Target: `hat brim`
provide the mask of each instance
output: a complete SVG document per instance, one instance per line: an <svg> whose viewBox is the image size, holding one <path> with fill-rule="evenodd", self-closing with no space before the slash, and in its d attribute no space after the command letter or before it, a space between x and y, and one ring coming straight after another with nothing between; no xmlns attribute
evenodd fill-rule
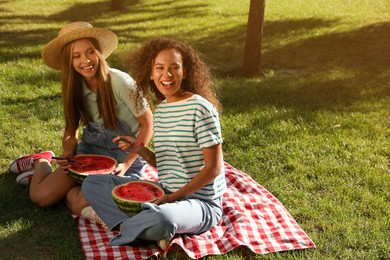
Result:
<svg viewBox="0 0 390 260"><path fill-rule="evenodd" d="M75 30L70 33L65 34L57 37L45 45L41 52L41 56L44 62L50 67L57 70L61 70L61 55L63 47L67 44L73 41L84 38L92 38L96 39L99 43L101 50L102 54L105 58L109 56L113 51L116 47L118 43L118 39L115 33L109 30L102 28L97 28L93 27L91 28L84 28Z"/></svg>

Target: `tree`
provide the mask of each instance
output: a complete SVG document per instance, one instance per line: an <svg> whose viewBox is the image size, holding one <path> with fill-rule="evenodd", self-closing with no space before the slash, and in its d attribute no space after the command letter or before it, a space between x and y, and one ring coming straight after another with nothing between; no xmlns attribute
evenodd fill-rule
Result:
<svg viewBox="0 0 390 260"><path fill-rule="evenodd" d="M125 0L111 0L111 10L114 11L124 11L125 9Z"/></svg>
<svg viewBox="0 0 390 260"><path fill-rule="evenodd" d="M260 70L261 50L261 44L263 31L263 27L265 4L265 0L251 0L250 5L248 19L244 58L243 71L246 76L252 76L258 74Z"/></svg>

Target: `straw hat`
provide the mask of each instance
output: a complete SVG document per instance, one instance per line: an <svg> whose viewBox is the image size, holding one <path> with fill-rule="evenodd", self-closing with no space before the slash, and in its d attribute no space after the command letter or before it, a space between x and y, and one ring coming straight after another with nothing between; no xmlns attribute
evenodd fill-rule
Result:
<svg viewBox="0 0 390 260"><path fill-rule="evenodd" d="M41 53L42 58L45 63L50 67L57 70L61 70L61 53L64 46L72 41L83 38L92 38L96 39L99 43L102 53L103 57L108 57L112 52L116 48L118 41L116 34L111 31L107 29L94 27L88 22L82 22L80 21L71 23L63 27L59 32L57 37L45 45Z"/></svg>

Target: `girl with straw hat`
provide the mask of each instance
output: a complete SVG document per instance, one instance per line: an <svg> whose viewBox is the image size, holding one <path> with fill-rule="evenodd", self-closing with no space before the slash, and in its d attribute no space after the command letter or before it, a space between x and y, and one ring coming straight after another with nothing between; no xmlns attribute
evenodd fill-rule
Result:
<svg viewBox="0 0 390 260"><path fill-rule="evenodd" d="M65 26L59 31L58 36L44 46L42 53L42 59L49 67L61 71L62 97L65 119L65 129L63 137L63 153L59 157L64 158L57 161L61 166L52 172L51 164L53 160L54 153L47 151L20 157L10 165L9 170L18 174L17 182L25 185L30 184L30 196L32 201L41 207L46 207L54 204L66 197L67 205L74 214L80 215L82 209L88 205L80 191L80 186L71 178L67 174L67 169L71 166L66 158L70 158L76 154L99 154L114 157L119 163L113 174L140 178L145 164L144 160L135 153L123 152L113 140L117 135L130 135L143 143L148 143L152 135L152 114L145 98L137 98L137 104L131 96L137 92L135 81L126 73L109 67L105 59L109 56L116 47L118 42L117 37L112 31L102 28L97 28L86 22L74 22ZM80 126L85 126L81 140L79 142L78 134Z"/></svg>

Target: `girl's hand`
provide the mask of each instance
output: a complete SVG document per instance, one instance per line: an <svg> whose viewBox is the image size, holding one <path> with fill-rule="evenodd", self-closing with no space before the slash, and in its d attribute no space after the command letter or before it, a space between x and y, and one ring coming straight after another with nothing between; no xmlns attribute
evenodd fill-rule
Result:
<svg viewBox="0 0 390 260"><path fill-rule="evenodd" d="M134 138L130 136L118 136L112 139L113 142L118 142L118 147L122 150L126 152L128 152L139 153L140 147L144 145L143 144L142 142L139 142Z"/></svg>
<svg viewBox="0 0 390 260"><path fill-rule="evenodd" d="M59 165L64 166L68 165L69 163L68 159L72 158L73 156L72 154L64 153L59 156L54 158L54 157L52 158L56 159L56 161Z"/></svg>
<svg viewBox="0 0 390 260"><path fill-rule="evenodd" d="M122 150L128 152L129 152L132 146L136 141L136 139L130 136L117 136L111 141L119 143L118 144L118 147Z"/></svg>
<svg viewBox="0 0 390 260"><path fill-rule="evenodd" d="M157 205L168 203L174 202L171 197L172 194L164 194L164 195L154 201L153 203Z"/></svg>
<svg viewBox="0 0 390 260"><path fill-rule="evenodd" d="M128 169L124 163L119 163L115 169L113 170L112 174L114 174L120 176L124 176L126 172Z"/></svg>
<svg viewBox="0 0 390 260"><path fill-rule="evenodd" d="M59 164L61 169L63 170L63 172L67 174L68 173L68 169L71 168L73 163L68 160L69 159L73 157L74 156L70 153L63 153L62 155L58 156L56 160L57 164ZM58 159L60 158L65 158L63 159Z"/></svg>

